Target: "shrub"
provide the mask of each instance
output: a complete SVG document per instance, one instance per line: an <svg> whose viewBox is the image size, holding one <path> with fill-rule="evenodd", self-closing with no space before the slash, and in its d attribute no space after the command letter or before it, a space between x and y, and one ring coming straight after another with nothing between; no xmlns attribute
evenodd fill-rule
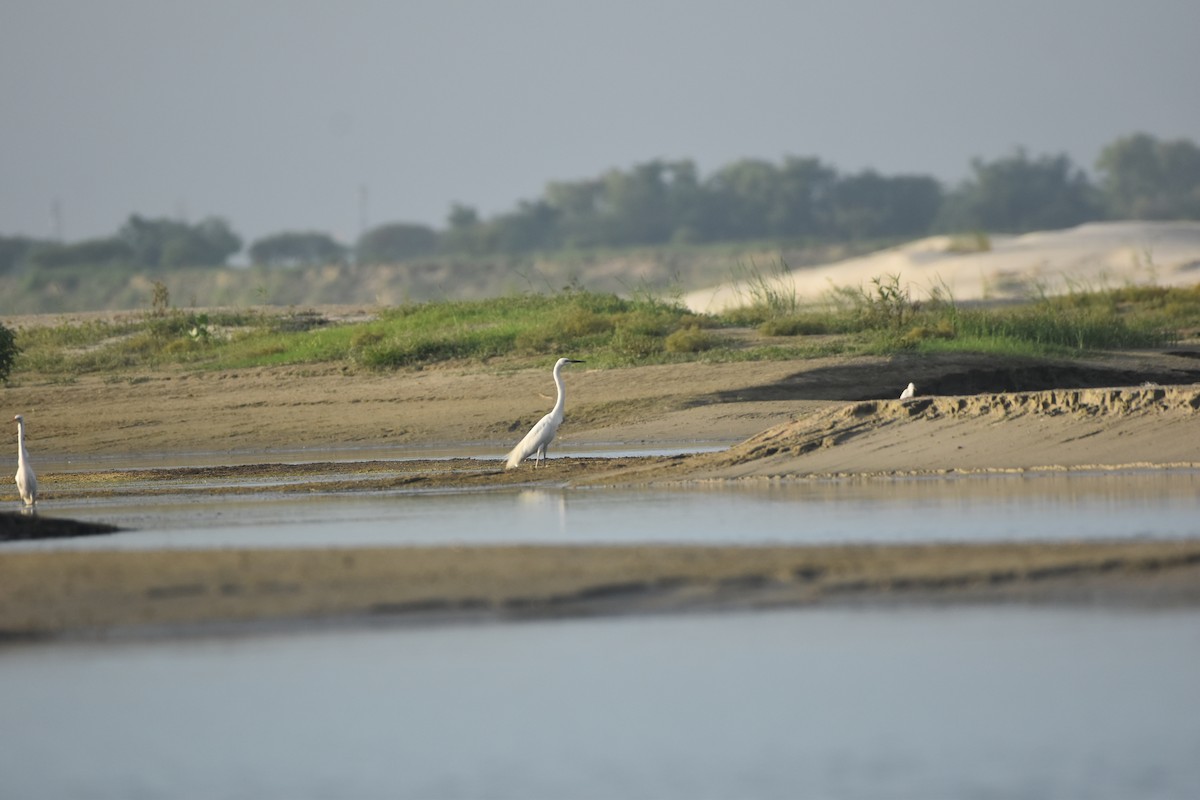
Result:
<svg viewBox="0 0 1200 800"><path fill-rule="evenodd" d="M689 325L674 332L665 339L665 350L670 353L693 353L705 351L711 349L717 345L719 341L717 337L695 325Z"/></svg>
<svg viewBox="0 0 1200 800"><path fill-rule="evenodd" d="M608 332L613 329L613 322L609 318L585 307L575 306L567 309L555 319L555 326L564 339L575 339Z"/></svg>
<svg viewBox="0 0 1200 800"><path fill-rule="evenodd" d="M816 315L791 315L764 320L758 327L759 333L768 336L792 336L825 334L834 332L834 327L827 318Z"/></svg>
<svg viewBox="0 0 1200 800"><path fill-rule="evenodd" d="M610 345L611 351L616 355L627 360L634 360L646 358L661 353L664 348L664 341L661 336L649 335L626 329L618 329L612 337Z"/></svg>
<svg viewBox="0 0 1200 800"><path fill-rule="evenodd" d="M950 320L942 319L928 325L918 325L910 329L900 338L899 343L900 347L909 348L914 347L927 340L936 339L949 340L955 338L956 332Z"/></svg>

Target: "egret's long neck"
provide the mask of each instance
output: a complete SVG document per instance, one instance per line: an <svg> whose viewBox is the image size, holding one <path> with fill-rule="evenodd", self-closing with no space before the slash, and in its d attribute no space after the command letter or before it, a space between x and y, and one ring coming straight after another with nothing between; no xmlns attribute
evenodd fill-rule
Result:
<svg viewBox="0 0 1200 800"><path fill-rule="evenodd" d="M557 390L557 396L555 405L552 413L559 415L563 413L565 402L565 390L561 372L562 365L557 365L553 371L553 375Z"/></svg>
<svg viewBox="0 0 1200 800"><path fill-rule="evenodd" d="M26 455L25 436L25 431L23 421L18 423L18 434L19 458L23 459Z"/></svg>

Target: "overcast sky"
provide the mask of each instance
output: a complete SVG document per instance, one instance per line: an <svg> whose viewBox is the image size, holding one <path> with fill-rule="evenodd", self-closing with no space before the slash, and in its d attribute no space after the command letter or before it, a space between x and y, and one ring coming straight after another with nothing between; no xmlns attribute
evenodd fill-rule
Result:
<svg viewBox="0 0 1200 800"><path fill-rule="evenodd" d="M352 243L363 225L406 220L443 227L452 202L464 203L489 216L539 196L548 181L582 179L657 158L695 160L704 175L735 159L814 155L846 172L921 173L954 183L967 175L971 157L999 158L1024 145L1032 155L1065 153L1088 169L1104 145L1134 131L1200 142L1200 2L945 0L800 2L685 0L406 2L402 0L0 0L0 235L52 236L57 227L68 240L112 234L131 213L185 218L224 217L246 241L284 230L321 230Z"/></svg>

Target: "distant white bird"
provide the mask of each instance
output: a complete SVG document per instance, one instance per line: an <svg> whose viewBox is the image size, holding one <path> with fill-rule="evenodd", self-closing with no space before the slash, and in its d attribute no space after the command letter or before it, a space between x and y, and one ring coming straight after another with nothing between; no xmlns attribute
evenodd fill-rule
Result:
<svg viewBox="0 0 1200 800"><path fill-rule="evenodd" d="M32 507L36 504L37 490L37 482L35 474L30 462L25 443L25 431L23 415L17 415L13 418L18 427L18 466L15 479L19 494L27 507Z"/></svg>
<svg viewBox="0 0 1200 800"><path fill-rule="evenodd" d="M554 438L563 418L565 395L561 371L565 364L585 362L565 357L558 359L553 369L553 376L557 390L557 398L553 409L538 421L518 444L507 454L506 469L512 469L531 456L535 456L535 468L544 460L547 448Z"/></svg>
<svg viewBox="0 0 1200 800"><path fill-rule="evenodd" d="M915 388L914 383L910 382L901 394L899 399L905 399L912 398L915 394Z"/></svg>

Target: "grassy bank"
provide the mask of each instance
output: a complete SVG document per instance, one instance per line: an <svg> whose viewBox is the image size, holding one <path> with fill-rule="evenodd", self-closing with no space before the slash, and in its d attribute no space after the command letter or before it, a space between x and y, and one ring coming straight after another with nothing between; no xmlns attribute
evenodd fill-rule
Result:
<svg viewBox="0 0 1200 800"><path fill-rule="evenodd" d="M169 366L201 370L330 363L365 370L416 368L457 361L530 363L565 352L599 367L695 360L723 361L910 352L983 352L1019 355L1081 354L1101 350L1159 347L1196 338L1200 325L1200 288L1136 287L1042 298L1022 304L988 307L958 305L945 293L917 300L894 278L879 278L868 289L832 291L821 303L807 308L765 292L746 307L720 315L698 315L671 300L644 293L632 297L568 289L551 294L513 294L485 300L431 301L378 308L366 321L342 322L314 310L245 309L200 311L172 308L164 291L150 309L118 318L64 319L55 324L18 327L16 341L21 350L12 379L31 374L61 378L90 373L122 374Z"/></svg>

